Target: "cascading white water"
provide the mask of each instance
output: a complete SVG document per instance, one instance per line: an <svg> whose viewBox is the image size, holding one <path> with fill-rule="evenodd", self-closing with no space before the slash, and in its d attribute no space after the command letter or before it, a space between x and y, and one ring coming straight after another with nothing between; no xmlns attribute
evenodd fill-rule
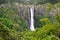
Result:
<svg viewBox="0 0 60 40"><path fill-rule="evenodd" d="M30 29L31 31L35 31L34 24L34 6L31 6L30 8L31 16L31 20Z"/></svg>

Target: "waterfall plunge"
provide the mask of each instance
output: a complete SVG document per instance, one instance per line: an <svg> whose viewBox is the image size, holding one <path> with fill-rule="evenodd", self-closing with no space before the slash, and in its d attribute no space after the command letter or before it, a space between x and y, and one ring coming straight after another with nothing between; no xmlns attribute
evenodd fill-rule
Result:
<svg viewBox="0 0 60 40"><path fill-rule="evenodd" d="M31 14L31 18L30 29L31 31L35 31L34 24L34 6L31 6L30 9Z"/></svg>

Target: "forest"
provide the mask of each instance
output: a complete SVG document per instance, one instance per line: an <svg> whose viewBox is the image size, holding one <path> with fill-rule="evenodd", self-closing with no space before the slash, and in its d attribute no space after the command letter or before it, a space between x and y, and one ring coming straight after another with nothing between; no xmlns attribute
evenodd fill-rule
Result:
<svg viewBox="0 0 60 40"><path fill-rule="evenodd" d="M0 40L60 40L60 0L0 0ZM32 31L30 29L30 25L33 25L35 29L36 30ZM34 13L34 16L32 19L33 14L32 16L30 13ZM32 20L34 18L34 22L31 22ZM34 7L32 10L31 7ZM33 24L30 24L31 23Z"/></svg>

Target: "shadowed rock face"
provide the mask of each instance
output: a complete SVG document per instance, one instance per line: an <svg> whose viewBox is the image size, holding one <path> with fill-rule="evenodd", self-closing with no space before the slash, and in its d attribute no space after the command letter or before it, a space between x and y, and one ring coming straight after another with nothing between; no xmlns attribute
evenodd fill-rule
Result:
<svg viewBox="0 0 60 40"><path fill-rule="evenodd" d="M16 5L18 6L14 5L13 8L16 10L14 11L18 11L18 15L22 20L26 20L28 24L28 26L30 26L30 22L31 18L30 20L31 16L30 7L34 5ZM34 6L34 19L36 14L38 16L48 13L48 10L45 9L41 6Z"/></svg>
<svg viewBox="0 0 60 40"><path fill-rule="evenodd" d="M31 18L30 20L31 14L30 15L31 11L30 13L30 7L34 5L13 5L12 7L17 11L19 12L17 13L19 17L23 20L26 20L28 24L28 26L30 26L30 22ZM46 14L52 15L53 14L52 11L54 10L50 10L50 11L45 8L48 6L44 5L37 5L39 6L34 6L34 18L37 16L44 16ZM36 24L36 19L34 23ZM35 24L35 26L36 26L36 25Z"/></svg>
<svg viewBox="0 0 60 40"><path fill-rule="evenodd" d="M27 20L25 21L29 24L27 25L30 26L30 22L31 18L30 20L31 16L30 12L31 13L30 11L30 7L34 5L21 5L17 4L19 5L11 5L13 6L9 5L7 5L1 6L5 8L12 7L17 13L17 15L21 18L19 19L25 20ZM55 14L55 12L53 13L54 10L53 9L49 11L50 10L47 10L45 5L36 5L38 6L34 6L34 18L37 16L42 16L46 14L47 14L54 16ZM35 24L36 26L36 21L34 22ZM52 15L52 14L53 14L54 15Z"/></svg>

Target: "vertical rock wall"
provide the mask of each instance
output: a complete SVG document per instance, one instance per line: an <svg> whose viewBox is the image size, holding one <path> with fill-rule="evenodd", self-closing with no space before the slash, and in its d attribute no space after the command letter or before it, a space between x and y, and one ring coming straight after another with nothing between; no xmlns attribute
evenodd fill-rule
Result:
<svg viewBox="0 0 60 40"><path fill-rule="evenodd" d="M30 7L34 5L13 5L13 8L16 9L14 10L18 12L18 16L23 20L26 20L28 24L29 27L30 25L30 18L31 16L30 11ZM39 6L34 6L34 18L37 16L42 16L49 13L49 9L48 11L45 7L47 6L43 5L37 5ZM35 23L36 25L36 22Z"/></svg>
<svg viewBox="0 0 60 40"><path fill-rule="evenodd" d="M4 9L5 8L10 7L11 7L16 11L18 16L19 16L19 18L26 21L28 25L29 27L30 25L30 16L31 18L30 13L30 6L33 6L31 5L23 5L15 4L11 6L12 5L5 5L7 4L3 5ZM47 7L47 5L34 5L34 18L37 16L42 16L46 14L50 14L48 15L52 14L50 15L55 14L54 10L50 10L50 11L46 9ZM1 7L2 5L0 5ZM6 7L4 7L4 6L5 6ZM54 8L53 7L53 9L54 9ZM54 13L53 14L53 12L54 12ZM36 22L35 21L35 23L36 23Z"/></svg>

